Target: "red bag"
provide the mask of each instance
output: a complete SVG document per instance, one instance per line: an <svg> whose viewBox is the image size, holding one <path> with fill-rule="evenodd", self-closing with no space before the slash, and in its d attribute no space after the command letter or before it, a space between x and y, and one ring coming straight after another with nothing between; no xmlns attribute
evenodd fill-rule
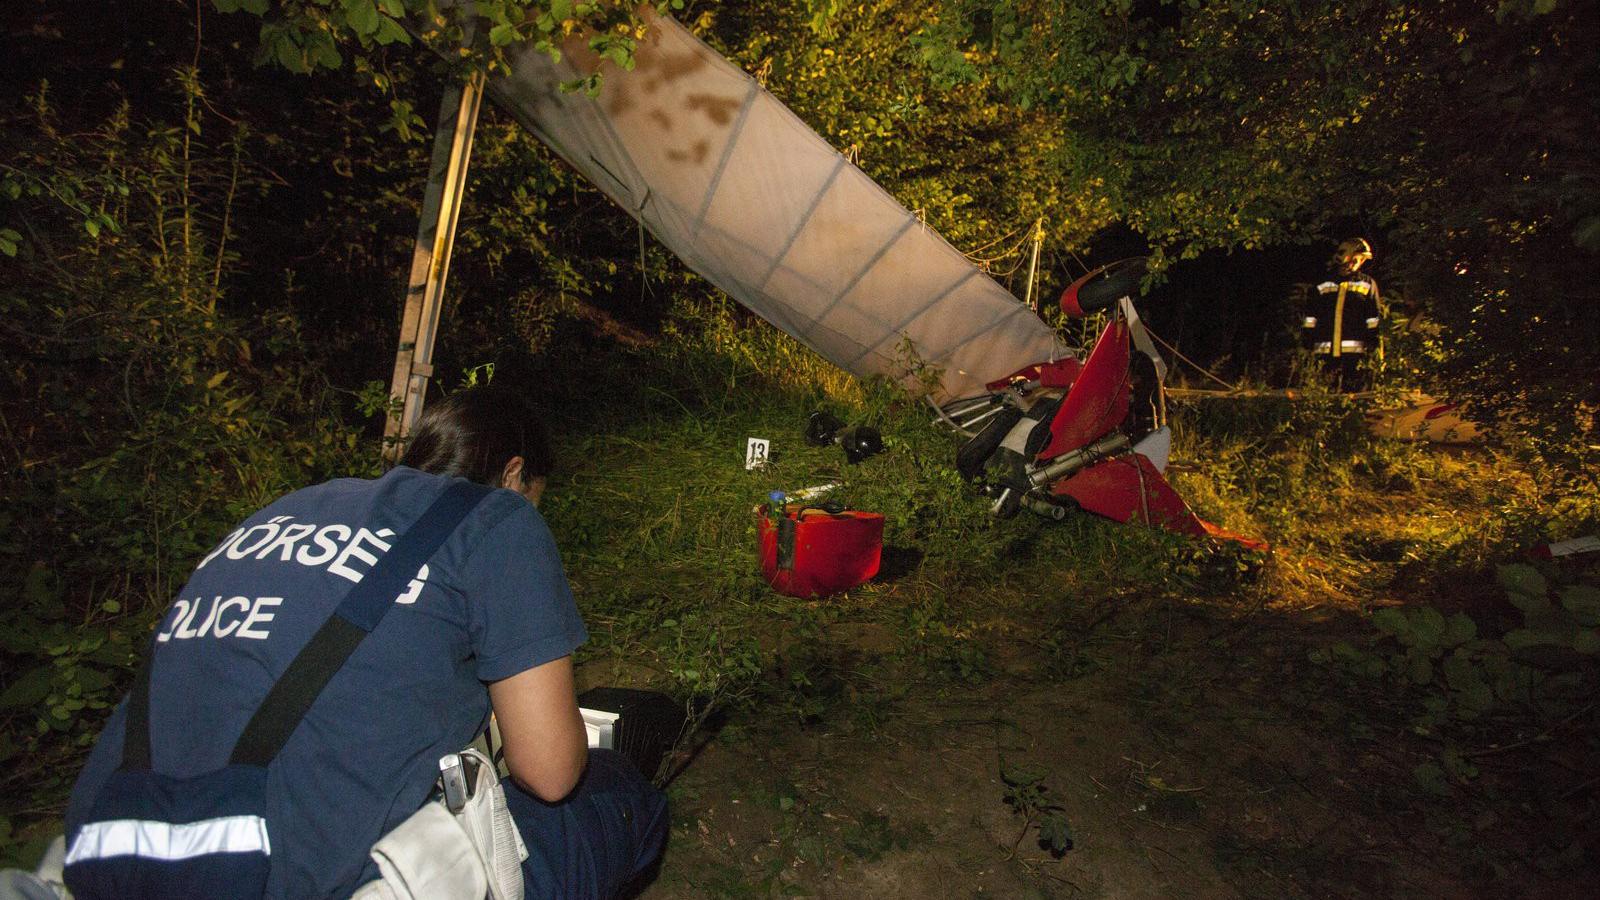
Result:
<svg viewBox="0 0 1600 900"><path fill-rule="evenodd" d="M877 513L853 511L831 514L822 510L791 505L784 508L782 516L774 524L771 508L760 507L759 530L761 564L764 577L776 591L791 596L805 598L835 594L865 582L877 574L880 566L884 517Z"/></svg>

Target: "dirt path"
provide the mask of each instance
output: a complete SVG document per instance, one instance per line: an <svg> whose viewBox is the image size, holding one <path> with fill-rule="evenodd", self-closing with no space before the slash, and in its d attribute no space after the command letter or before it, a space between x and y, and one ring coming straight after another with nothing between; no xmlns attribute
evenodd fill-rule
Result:
<svg viewBox="0 0 1600 900"><path fill-rule="evenodd" d="M803 728L785 715L761 725L731 724L716 735L673 786L674 828L662 874L645 897L1224 897L1461 895L1474 892L1410 808L1396 761L1357 749L1330 729L1316 699L1300 692L1304 652L1247 627L1219 641L1214 627L1190 622L1156 654L1139 645L1108 647L1092 673L1074 678L1051 677L1048 658L1027 650L1001 655L998 670L978 684L920 684L897 696L857 689L820 721ZM1059 806L1070 828L1074 848L1057 859L1039 846L1039 833L1006 803L1001 766L1044 773L1045 802Z"/></svg>

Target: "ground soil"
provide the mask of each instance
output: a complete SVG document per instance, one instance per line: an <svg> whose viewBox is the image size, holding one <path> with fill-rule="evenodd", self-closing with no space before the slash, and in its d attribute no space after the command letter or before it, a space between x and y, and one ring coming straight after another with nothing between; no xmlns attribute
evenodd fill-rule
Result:
<svg viewBox="0 0 1600 900"><path fill-rule="evenodd" d="M1475 848L1441 838L1437 808L1420 801L1409 772L1414 756L1349 723L1349 699L1325 688L1328 673L1306 661L1306 650L1343 629L1338 619L1312 614L1233 613L1151 600L1104 617L1063 657L1022 636L1000 643L987 674L967 679L934 679L886 692L898 679L891 656L875 671L871 660L894 643L877 625L837 626L827 633L869 677L844 677L845 691L818 720L802 721L781 706L723 724L672 784L673 826L665 861L646 898L806 896L831 897L1201 897L1586 895L1584 886L1489 865ZM1002 769L1043 771L1047 796L1069 823L1073 848L1058 856L1041 847L1038 830L1006 802Z"/></svg>

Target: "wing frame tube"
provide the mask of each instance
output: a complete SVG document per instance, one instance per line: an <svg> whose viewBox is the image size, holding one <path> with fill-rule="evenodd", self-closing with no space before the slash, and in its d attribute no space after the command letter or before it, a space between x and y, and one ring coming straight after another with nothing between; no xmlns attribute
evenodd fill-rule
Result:
<svg viewBox="0 0 1600 900"><path fill-rule="evenodd" d="M751 79L732 128L726 139L716 168L710 183L705 192L691 232L694 237L699 236L716 196L729 162L739 141L749 114L759 94L759 83Z"/></svg>
<svg viewBox="0 0 1600 900"><path fill-rule="evenodd" d="M903 223L856 272L848 282L837 293L827 307L814 316L813 328L807 330L807 337L818 326L822 325L826 319L855 288L868 273L874 270L879 262L911 229L917 222L914 216L907 215Z"/></svg>

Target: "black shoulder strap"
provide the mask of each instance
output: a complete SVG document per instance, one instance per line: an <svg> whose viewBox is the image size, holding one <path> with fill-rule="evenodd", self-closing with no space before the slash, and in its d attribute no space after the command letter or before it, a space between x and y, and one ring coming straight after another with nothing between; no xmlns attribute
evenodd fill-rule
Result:
<svg viewBox="0 0 1600 900"><path fill-rule="evenodd" d="M378 624L417 573L466 517L493 489L466 482L456 482L444 491L351 591L292 661L255 712L234 747L229 763L265 766L275 757L321 692L361 642ZM129 700L123 769L150 768L148 693L152 652L141 669Z"/></svg>
<svg viewBox="0 0 1600 900"><path fill-rule="evenodd" d="M123 755L121 768L128 770L148 770L151 766L151 745L149 731L149 690L152 661L156 645L155 636L151 635L126 704Z"/></svg>
<svg viewBox="0 0 1600 900"><path fill-rule="evenodd" d="M354 588L278 679L240 736L231 757L231 763L266 766L277 754L325 686L358 646L378 624L416 574L475 506L491 491L487 487L459 481L445 491Z"/></svg>

